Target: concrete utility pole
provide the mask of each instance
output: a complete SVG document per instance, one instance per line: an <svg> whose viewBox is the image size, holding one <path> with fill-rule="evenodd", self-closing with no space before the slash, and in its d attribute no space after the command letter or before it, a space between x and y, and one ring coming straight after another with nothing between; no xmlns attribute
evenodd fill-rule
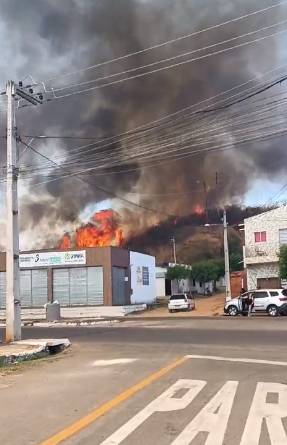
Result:
<svg viewBox="0 0 287 445"><path fill-rule="evenodd" d="M177 264L176 249L176 242L175 237L172 237L171 240L173 244L173 253L174 263Z"/></svg>
<svg viewBox="0 0 287 445"><path fill-rule="evenodd" d="M7 214L6 219L6 311L6 342L9 342L21 339L21 323L20 298L20 282L19 259L19 238L18 215L18 193L17 189L19 168L18 163L17 132L15 118L15 99L21 98L35 105L42 102L43 97L41 93L36 98L31 87L27 93L22 86L18 86L12 81L8 81L6 86L7 106L7 180L6 203L6 210Z"/></svg>
<svg viewBox="0 0 287 445"><path fill-rule="evenodd" d="M226 210L224 207L223 214L223 218L224 238L224 251L225 267L225 271L226 291L226 301L229 301L231 298L231 289L230 278L229 257L228 236L228 227L226 217Z"/></svg>
<svg viewBox="0 0 287 445"><path fill-rule="evenodd" d="M6 241L7 245L6 252L6 341L9 342L21 339L21 316L20 311L15 310L15 302L19 301L19 294L20 290L19 283L19 240L18 217L18 195L17 191L18 171L18 156L16 131L14 102L15 94L15 86L13 82L9 81L6 86L7 104L7 181L6 204L6 210L7 214L6 221Z"/></svg>

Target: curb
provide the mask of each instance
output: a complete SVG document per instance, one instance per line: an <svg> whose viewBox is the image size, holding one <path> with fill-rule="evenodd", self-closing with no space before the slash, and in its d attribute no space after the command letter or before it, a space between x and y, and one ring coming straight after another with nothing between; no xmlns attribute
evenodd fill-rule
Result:
<svg viewBox="0 0 287 445"><path fill-rule="evenodd" d="M150 316L151 317L145 316L147 317L141 316L137 316L133 317L131 316L127 317L124 321L131 321L129 320L137 321L135 320L144 321L153 321L169 320L180 321L201 320L221 320L226 318L230 318L231 319L233 317L226 317L226 315L206 316L205 315L201 316L197 315L198 316L182 317L162 316L161 317L157 316L154 317Z"/></svg>
<svg viewBox="0 0 287 445"><path fill-rule="evenodd" d="M27 347L31 346L32 348L34 345L34 349L29 350L20 352L8 353L0 356L0 367L14 364L45 357L51 354L56 354L54 353L60 352L72 345L68 339L54 339L56 340L49 339L46 340L25 340L17 342L13 342L12 345L19 346L27 345Z"/></svg>

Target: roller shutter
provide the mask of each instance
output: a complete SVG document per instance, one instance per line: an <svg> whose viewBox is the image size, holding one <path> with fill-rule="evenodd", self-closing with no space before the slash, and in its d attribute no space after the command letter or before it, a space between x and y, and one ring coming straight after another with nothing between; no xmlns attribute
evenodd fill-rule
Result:
<svg viewBox="0 0 287 445"><path fill-rule="evenodd" d="M87 271L85 267L82 268L72 268L69 270L70 274L70 305L87 305Z"/></svg>
<svg viewBox="0 0 287 445"><path fill-rule="evenodd" d="M6 304L6 272L0 272L0 308L5 308Z"/></svg>
<svg viewBox="0 0 287 445"><path fill-rule="evenodd" d="M59 269L54 269L53 274L53 301L58 300L62 306L93 305L102 305L104 300L103 293L103 268L99 266L97 267L83 267Z"/></svg>
<svg viewBox="0 0 287 445"><path fill-rule="evenodd" d="M68 306L69 304L69 269L65 268L67 269L54 269L53 272L53 301L57 301L63 306Z"/></svg>
<svg viewBox="0 0 287 445"><path fill-rule="evenodd" d="M32 305L32 289L31 274L31 270L21 270L20 273L20 296L21 306L24 307L31 307Z"/></svg>
<svg viewBox="0 0 287 445"><path fill-rule="evenodd" d="M103 268L101 267L88 267L87 270L87 279L88 277L87 284L88 285L87 292L87 304L90 305L103 305L104 301L103 288Z"/></svg>
<svg viewBox="0 0 287 445"><path fill-rule="evenodd" d="M35 307L42 307L47 303L48 299L47 275L47 269L37 269L31 271L32 275L32 306Z"/></svg>

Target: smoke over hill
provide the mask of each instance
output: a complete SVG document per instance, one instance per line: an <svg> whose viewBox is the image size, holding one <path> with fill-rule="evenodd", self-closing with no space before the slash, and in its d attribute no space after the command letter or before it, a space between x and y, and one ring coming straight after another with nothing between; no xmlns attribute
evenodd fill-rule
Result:
<svg viewBox="0 0 287 445"><path fill-rule="evenodd" d="M88 87L104 86L105 82L96 79L113 75L109 81L131 78L104 88L96 89L49 102L42 106L25 108L18 113L18 127L21 135L69 135L96 138L98 142L63 139L33 140L36 149L64 166L60 170L27 149L21 160L22 170L20 221L21 225L21 247L52 246L64 232L76 229L82 222L82 214L89 209L91 217L100 201L110 199L109 205L119 210L126 233L141 232L174 216L180 217L192 213L197 207L214 206L230 203L241 203L251 183L259 177L267 178L283 173L286 162L285 144L283 139L263 140L256 143L255 138L264 130L256 125L248 133L245 128L250 113L259 107L253 100L247 105L239 105L231 114L221 113L207 117L193 117L189 110L162 122L148 126L149 131L135 131L129 138L119 137L104 143L99 141L130 131L137 127L221 93L253 78L262 80L261 74L279 65L283 57L286 40L282 33L258 43L234 49L188 63L189 58L213 52L212 45L222 42L217 51L274 33L278 28L260 32L248 38L247 34L280 21L286 10L285 6L223 26L148 52L141 52L145 48L190 33L196 32L270 5L269 1L201 0L103 0L48 0L44 1L24 0L2 0L0 7L0 29L2 62L1 83L10 78L21 80L31 73L36 80L52 79L45 82L47 88L59 89L58 95L84 90L85 86L71 87L95 79ZM147 76L130 78L148 72L145 67L124 76L115 76L119 72L125 72L177 56L181 57L172 61L185 63ZM73 72L88 66L118 58L131 52L137 55L70 76L58 77L62 73ZM143 206L139 209L115 197L124 197ZM225 148L208 155L204 151L215 146ZM79 170L86 172L80 178L72 175ZM1 163L6 159L2 140ZM247 132L247 143L237 144ZM156 68L166 67L172 63L160 63ZM210 139L207 135L213 128L217 129ZM181 56L189 51L196 55ZM77 148L88 144L93 144L87 148ZM196 157L189 154L197 149ZM225 126L219 130L219 126L223 121ZM274 92L283 91L281 86ZM281 112L282 125L285 118Z"/></svg>

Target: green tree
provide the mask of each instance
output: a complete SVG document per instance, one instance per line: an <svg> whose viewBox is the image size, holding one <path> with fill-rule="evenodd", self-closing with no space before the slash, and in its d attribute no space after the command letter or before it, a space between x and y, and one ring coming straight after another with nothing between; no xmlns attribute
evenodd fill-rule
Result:
<svg viewBox="0 0 287 445"><path fill-rule="evenodd" d="M189 278L191 273L190 269L180 265L176 265L173 267L169 267L167 271L166 278L170 280L178 280L185 279Z"/></svg>
<svg viewBox="0 0 287 445"><path fill-rule="evenodd" d="M280 278L283 279L287 279L287 246L285 245L286 246L281 246L279 256L279 264Z"/></svg>
<svg viewBox="0 0 287 445"><path fill-rule="evenodd" d="M231 253L230 258L230 270L233 271L238 271L243 270L243 258L241 253Z"/></svg>
<svg viewBox="0 0 287 445"><path fill-rule="evenodd" d="M220 277L224 275L224 264L223 260L217 259L219 260L212 260L202 261L195 263L192 267L192 278L203 283L205 288L205 283L212 281L215 283Z"/></svg>

